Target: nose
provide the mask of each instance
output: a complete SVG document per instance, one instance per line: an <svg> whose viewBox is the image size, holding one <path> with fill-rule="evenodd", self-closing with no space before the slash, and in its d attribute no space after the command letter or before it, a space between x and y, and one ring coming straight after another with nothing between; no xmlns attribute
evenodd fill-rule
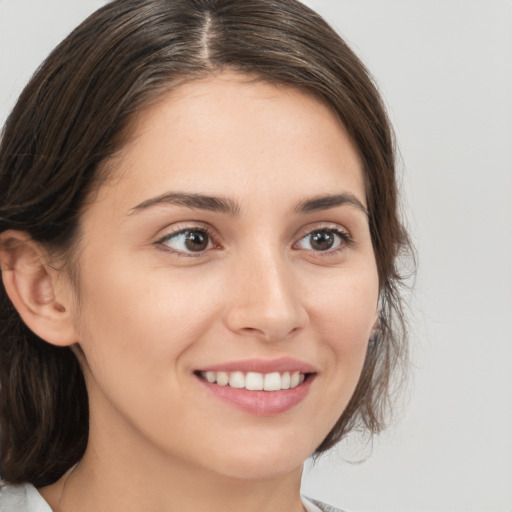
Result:
<svg viewBox="0 0 512 512"><path fill-rule="evenodd" d="M308 321L308 315L301 296L299 284L292 271L291 264L277 254L273 254L269 251L252 253L252 257L240 258L240 262L232 272L229 281L229 302L225 316L227 327L238 334L272 342L284 340L297 333L305 327Z"/></svg>

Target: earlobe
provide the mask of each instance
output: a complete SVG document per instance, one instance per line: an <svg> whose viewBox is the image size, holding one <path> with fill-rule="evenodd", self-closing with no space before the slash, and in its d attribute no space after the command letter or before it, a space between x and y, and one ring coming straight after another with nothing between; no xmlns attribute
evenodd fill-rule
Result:
<svg viewBox="0 0 512 512"><path fill-rule="evenodd" d="M65 296L63 292L57 293L55 283L59 276L59 272L50 267L46 251L26 233L14 230L10 230L0 234L0 258L3 284L10 299L25 323L37 336L52 344L60 346L68 346L76 343L77 339L71 312L71 301Z"/></svg>

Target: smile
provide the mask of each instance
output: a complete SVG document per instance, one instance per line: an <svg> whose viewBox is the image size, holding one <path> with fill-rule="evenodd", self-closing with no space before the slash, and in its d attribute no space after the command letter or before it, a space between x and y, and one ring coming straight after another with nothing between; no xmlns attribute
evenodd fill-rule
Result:
<svg viewBox="0 0 512 512"><path fill-rule="evenodd" d="M267 373L234 371L230 372L224 371L208 371L204 372L198 372L199 377L210 383L240 389L245 389L251 391L278 391L296 388L305 381L307 375L298 371L292 372L275 372Z"/></svg>
<svg viewBox="0 0 512 512"><path fill-rule="evenodd" d="M233 361L196 370L193 374L208 394L237 409L255 416L271 416L284 413L298 405L305 399L318 375L316 368L306 362L291 358L284 357L271 360L257 359Z"/></svg>

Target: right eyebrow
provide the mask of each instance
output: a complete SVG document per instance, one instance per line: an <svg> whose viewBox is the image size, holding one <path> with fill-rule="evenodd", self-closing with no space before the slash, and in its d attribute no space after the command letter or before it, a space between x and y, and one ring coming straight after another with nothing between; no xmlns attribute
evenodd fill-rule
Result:
<svg viewBox="0 0 512 512"><path fill-rule="evenodd" d="M157 205L163 205L167 204L187 207L192 209L196 209L222 213L234 216L240 215L240 205L229 198L218 196L214 196L192 193L169 192L144 201L131 209L131 215Z"/></svg>

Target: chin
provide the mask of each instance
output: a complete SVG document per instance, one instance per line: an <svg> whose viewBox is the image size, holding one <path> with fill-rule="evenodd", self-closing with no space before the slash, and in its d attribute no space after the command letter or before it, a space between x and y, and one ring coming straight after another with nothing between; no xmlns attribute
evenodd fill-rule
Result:
<svg viewBox="0 0 512 512"><path fill-rule="evenodd" d="M211 460L215 460L216 471L228 477L246 480L263 480L279 478L296 471L301 471L303 464L315 449L312 443L306 446L296 442L298 436L294 435L286 442L272 440L270 435L268 439L254 439L253 442L233 443L224 452L215 454Z"/></svg>
<svg viewBox="0 0 512 512"><path fill-rule="evenodd" d="M243 480L261 481L278 479L297 471L302 471L302 467L306 459L299 458L294 454L284 454L280 459L266 457L266 460L243 457L235 460L227 461L225 465L221 468L222 473L227 477Z"/></svg>

